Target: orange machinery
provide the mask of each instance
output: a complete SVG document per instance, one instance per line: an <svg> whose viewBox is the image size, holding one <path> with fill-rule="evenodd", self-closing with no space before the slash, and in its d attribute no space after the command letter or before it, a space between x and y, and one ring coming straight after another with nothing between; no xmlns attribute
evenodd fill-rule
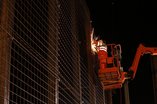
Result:
<svg viewBox="0 0 157 104"><path fill-rule="evenodd" d="M141 56L145 54L157 55L157 48L153 47L146 47L143 45L141 43L137 49L133 62L131 66L128 71L129 72L125 72L124 73L123 68L121 65L121 56L122 50L121 52L121 47L118 43L118 45L114 44L107 44L107 50L100 50L100 44L97 48L97 45L95 45L96 52L98 56L99 60L99 65L98 76L102 84L104 90L114 89L121 88L123 84L126 79L134 79L137 69L140 59ZM94 45L95 43L97 44L99 42L95 42Z"/></svg>
<svg viewBox="0 0 157 104"><path fill-rule="evenodd" d="M107 90L108 89L112 89L119 88L121 87L123 82L125 81L126 76L125 76L127 73L123 71L123 70L121 66L121 47L118 43L118 45L114 44L107 44L107 56L105 59L100 57L102 57L102 55L98 53L103 53L100 51L97 52L99 59L99 65L100 63L99 67L98 76L102 84L103 88L103 89ZM100 61L102 60L106 60L106 62ZM101 67L104 65L106 67Z"/></svg>
<svg viewBox="0 0 157 104"><path fill-rule="evenodd" d="M141 44L138 47L132 64L128 71L128 72L123 71L123 67L121 65L121 52L122 54L121 45L119 44L106 44L101 40L97 39L93 39L94 29L91 32L91 45L92 51L95 55L95 52L98 56L99 64L98 76L102 84L104 90L107 90L121 88L126 79L134 79L138 66L140 59L140 57L144 55L144 54L157 55L157 47L147 47Z"/></svg>

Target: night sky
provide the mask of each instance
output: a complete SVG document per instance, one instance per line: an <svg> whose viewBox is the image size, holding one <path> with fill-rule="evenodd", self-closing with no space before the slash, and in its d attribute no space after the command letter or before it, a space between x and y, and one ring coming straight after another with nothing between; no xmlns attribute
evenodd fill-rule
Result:
<svg viewBox="0 0 157 104"><path fill-rule="evenodd" d="M95 35L99 36L103 39L108 43L117 43L121 44L122 48L122 63L123 67L126 72L131 65L138 45L138 44L142 43L146 45L147 46L156 46L157 48L157 37L156 39L157 33L157 1L155 0L146 0L148 1L142 0L86 0L90 11L91 15L92 24L95 29ZM134 80L129 82L130 92L130 96L131 104L153 104L153 92L151 71L150 66L151 66L150 61L150 55L146 55L141 58L136 76ZM119 103L114 103L117 104Z"/></svg>

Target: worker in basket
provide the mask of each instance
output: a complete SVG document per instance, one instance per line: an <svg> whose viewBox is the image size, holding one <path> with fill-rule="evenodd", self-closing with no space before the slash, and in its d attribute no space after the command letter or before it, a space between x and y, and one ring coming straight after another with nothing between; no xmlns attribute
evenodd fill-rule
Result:
<svg viewBox="0 0 157 104"><path fill-rule="evenodd" d="M107 54L108 56L107 51L107 46L105 42L102 41L104 40L98 40L97 47L97 52L99 60L100 68L101 69L105 69L106 68L106 64Z"/></svg>

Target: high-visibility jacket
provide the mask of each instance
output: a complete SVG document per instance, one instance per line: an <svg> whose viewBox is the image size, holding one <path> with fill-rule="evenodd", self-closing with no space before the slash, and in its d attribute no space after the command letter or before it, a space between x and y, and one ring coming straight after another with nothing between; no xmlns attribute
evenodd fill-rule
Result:
<svg viewBox="0 0 157 104"><path fill-rule="evenodd" d="M107 55L108 57L107 52L107 46L101 46L97 47L97 52L99 60L99 65L100 63L99 67L100 65L100 69L102 69L106 68L106 65Z"/></svg>

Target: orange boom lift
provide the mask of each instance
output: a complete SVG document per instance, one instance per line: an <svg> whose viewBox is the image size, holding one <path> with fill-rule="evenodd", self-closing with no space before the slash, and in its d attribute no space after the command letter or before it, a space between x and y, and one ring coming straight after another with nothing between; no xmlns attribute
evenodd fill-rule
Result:
<svg viewBox="0 0 157 104"><path fill-rule="evenodd" d="M146 47L143 45L141 43L137 49L133 62L131 66L128 71L129 72L125 72L124 73L123 68L121 65L121 53L122 53L121 49L121 45L119 44L106 44L101 40L96 40L92 39L91 43L93 51L98 55L99 65L98 76L102 84L104 90L107 90L121 88L126 79L134 79L140 59L140 57L144 55L145 54L157 55L157 48L155 47Z"/></svg>

